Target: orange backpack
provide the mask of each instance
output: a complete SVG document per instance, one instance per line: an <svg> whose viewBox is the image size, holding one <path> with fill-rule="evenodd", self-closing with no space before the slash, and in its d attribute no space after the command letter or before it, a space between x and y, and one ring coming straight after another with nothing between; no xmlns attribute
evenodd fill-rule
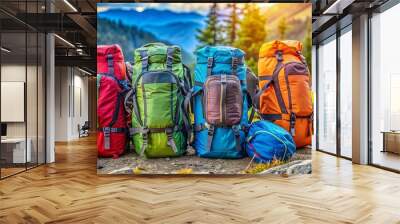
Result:
<svg viewBox="0 0 400 224"><path fill-rule="evenodd" d="M311 144L313 129L313 108L310 85L310 74L303 55L301 54L302 46L301 42L292 40L284 41L275 40L268 43L263 44L259 52L258 71L260 92L255 96L255 104L262 119L271 121L279 125L289 131L292 135L296 144L297 148Z"/></svg>

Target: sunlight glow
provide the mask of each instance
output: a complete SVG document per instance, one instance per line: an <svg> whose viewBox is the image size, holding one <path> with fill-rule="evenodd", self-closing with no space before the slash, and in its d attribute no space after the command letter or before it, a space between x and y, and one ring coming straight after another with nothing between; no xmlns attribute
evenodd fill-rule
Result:
<svg viewBox="0 0 400 224"><path fill-rule="evenodd" d="M145 9L145 7L141 6L139 6L134 9L138 12L143 12Z"/></svg>

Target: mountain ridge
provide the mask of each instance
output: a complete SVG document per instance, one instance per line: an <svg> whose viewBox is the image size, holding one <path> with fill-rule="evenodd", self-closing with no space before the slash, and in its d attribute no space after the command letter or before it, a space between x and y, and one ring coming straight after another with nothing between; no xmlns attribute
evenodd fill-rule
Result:
<svg viewBox="0 0 400 224"><path fill-rule="evenodd" d="M139 27L146 25L153 24L165 24L173 22L179 22L183 20L186 21L191 21L196 22L204 20L204 16L198 13L194 12L176 12L169 10L147 9L141 12L136 11L138 10L115 9L111 9L106 11L98 13L99 18L105 18L116 21L120 20L127 25L133 25Z"/></svg>
<svg viewBox="0 0 400 224"><path fill-rule="evenodd" d="M97 45L112 44L119 44L123 50L124 56L126 61L133 61L134 50L148 43L157 42L162 42L168 45L174 45L174 44L156 37L155 35L140 28L135 26L128 26L122 23L113 21L108 19L98 18ZM191 52L187 52L184 48L181 47L182 57L183 63L190 65L194 63L194 59Z"/></svg>

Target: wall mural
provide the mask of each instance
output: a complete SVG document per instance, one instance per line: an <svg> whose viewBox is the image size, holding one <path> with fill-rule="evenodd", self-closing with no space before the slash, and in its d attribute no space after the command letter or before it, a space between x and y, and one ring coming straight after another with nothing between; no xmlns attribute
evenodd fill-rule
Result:
<svg viewBox="0 0 400 224"><path fill-rule="evenodd" d="M311 141L313 133L313 102L310 84L311 48L311 4L228 3L191 4L176 3L98 3L97 44L97 77L98 99L97 103L98 129L97 137L98 155L97 174L274 174L287 175L311 173Z"/></svg>

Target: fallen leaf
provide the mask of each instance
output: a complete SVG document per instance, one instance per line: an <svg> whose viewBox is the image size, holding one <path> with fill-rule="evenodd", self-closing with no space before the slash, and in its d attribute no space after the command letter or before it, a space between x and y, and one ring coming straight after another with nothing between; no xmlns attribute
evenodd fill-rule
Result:
<svg viewBox="0 0 400 224"><path fill-rule="evenodd" d="M192 174L192 172L193 172L191 168L184 168L179 170L178 169L177 174Z"/></svg>
<svg viewBox="0 0 400 224"><path fill-rule="evenodd" d="M145 169L139 168L141 167L136 167L133 169L133 173L136 174L141 174L141 172Z"/></svg>

